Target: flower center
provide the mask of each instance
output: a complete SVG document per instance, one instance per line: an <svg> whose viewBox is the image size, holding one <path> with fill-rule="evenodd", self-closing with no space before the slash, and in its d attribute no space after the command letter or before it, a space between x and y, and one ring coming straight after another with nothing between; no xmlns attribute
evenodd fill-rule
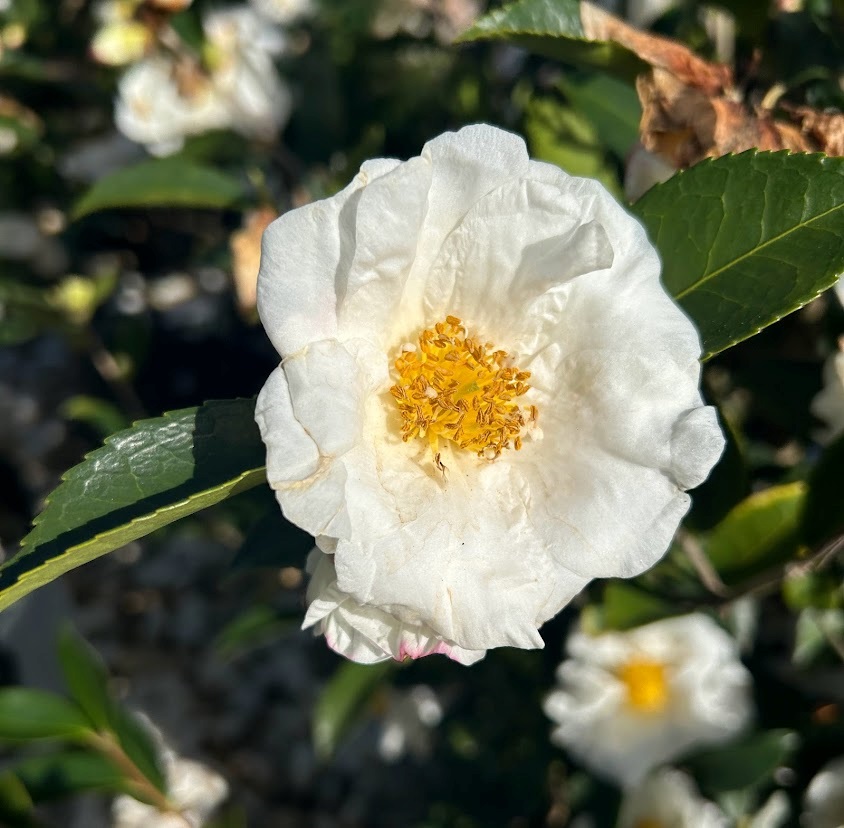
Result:
<svg viewBox="0 0 844 828"><path fill-rule="evenodd" d="M638 712L647 714L658 713L665 709L669 698L669 691L665 665L659 662L643 659L633 659L620 668L617 672L617 676L625 686L628 704Z"/></svg>
<svg viewBox="0 0 844 828"><path fill-rule="evenodd" d="M493 459L510 446L518 450L523 446L520 431L527 421L515 400L531 388L525 383L531 374L505 365L509 355L488 343L481 343L467 336L460 319L449 315L445 321L420 332L417 346L405 346L394 364L400 379L390 390L402 417L402 438L405 442L415 437L428 437L438 467L442 468L438 452L439 438L450 440L461 448L476 452L478 456ZM529 406L530 421L535 421L537 414L535 406Z"/></svg>
<svg viewBox="0 0 844 828"><path fill-rule="evenodd" d="M663 823L657 819L646 818L638 821L634 824L633 828L664 828Z"/></svg>

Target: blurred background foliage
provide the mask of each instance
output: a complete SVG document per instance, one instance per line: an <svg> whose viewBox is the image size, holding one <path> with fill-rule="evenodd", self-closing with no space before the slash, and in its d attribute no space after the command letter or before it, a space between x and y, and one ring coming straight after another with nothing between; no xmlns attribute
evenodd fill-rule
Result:
<svg viewBox="0 0 844 828"><path fill-rule="evenodd" d="M734 632L755 682L756 724L738 742L680 760L706 794L743 826L775 790L784 791L796 826L807 782L828 760L844 752L844 594L842 572L844 437L824 447L809 405L822 386L822 365L844 331L844 310L829 292L796 313L706 363L704 393L719 407L730 445L710 480L694 493L693 509L663 563L634 581L593 583L568 610L543 627L544 651L495 650L470 670L436 656L413 664L364 667L344 662L300 629L304 561L312 540L283 519L267 486L260 485L78 570L2 614L0 823L12 826L108 826L108 796L128 792L154 804L167 795L160 746L130 710L143 710L179 753L203 758L228 781L230 796L209 826L563 826L586 814L596 826L614 825L620 794L551 746L542 708L570 626L579 619L588 630L621 629L705 607ZM430 137L467 123L488 121L526 136L532 156L600 180L621 199L642 111L632 80L497 41L451 44L481 5L407 0L325 0L284 27L287 44L276 65L293 98L290 118L277 140L250 138L225 130L188 137L182 148L162 161L114 131L114 102L122 69L95 60L96 5L82 0L0 0L0 487L0 543L11 556L61 474L110 435L138 419L212 399L252 398L278 361L257 320L253 297L260 231L273 216L343 187L367 157L415 155ZM844 108L844 4L836 0L747 2L721 4L621 2L615 11L733 66L747 100L759 104L771 91L796 105ZM216 4L196 0L168 21L177 38L202 49L202 14ZM103 656L99 657L61 625L68 618Z"/></svg>

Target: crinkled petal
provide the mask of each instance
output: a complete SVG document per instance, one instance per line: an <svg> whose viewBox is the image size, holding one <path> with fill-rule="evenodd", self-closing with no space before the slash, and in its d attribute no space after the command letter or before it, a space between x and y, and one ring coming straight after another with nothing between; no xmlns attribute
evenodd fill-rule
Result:
<svg viewBox="0 0 844 828"><path fill-rule="evenodd" d="M409 658L414 659L437 653L446 655L462 664L472 664L484 657L486 650L468 650L442 638L425 625L404 623L380 608L360 604L337 587L332 557L316 549L308 567L314 570L308 592L309 605L302 628L317 626L331 648L354 661L362 663L375 663L392 658L400 661Z"/></svg>
<svg viewBox="0 0 844 828"><path fill-rule="evenodd" d="M337 278L344 277L354 254L355 240L355 216L361 192L366 186L397 167L399 161L379 159L364 164L355 179L343 190L331 198L310 204L281 216L264 232L258 288L258 308L264 328L281 356L293 354L313 341L337 338Z"/></svg>

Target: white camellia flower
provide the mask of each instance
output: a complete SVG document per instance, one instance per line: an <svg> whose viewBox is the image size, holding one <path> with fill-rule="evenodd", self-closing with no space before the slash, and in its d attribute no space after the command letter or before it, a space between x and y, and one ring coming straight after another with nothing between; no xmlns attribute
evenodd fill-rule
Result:
<svg viewBox="0 0 844 828"><path fill-rule="evenodd" d="M801 819L802 828L842 828L844 824L844 755L829 762L811 781L804 797L804 809Z"/></svg>
<svg viewBox="0 0 844 828"><path fill-rule="evenodd" d="M686 752L689 748L726 742L739 733L751 717L750 674L740 662L735 641L709 617L700 613L659 621L625 632L611 632L593 636L577 631L567 641L568 658L559 666L557 676L561 687L550 694L544 703L545 712L555 723L551 739L596 772L624 786L637 785L651 769Z"/></svg>
<svg viewBox="0 0 844 828"><path fill-rule="evenodd" d="M823 370L823 388L813 399L810 408L811 412L826 425L823 429L818 429L814 436L821 444L827 444L844 432L844 342L839 342L839 350L828 357Z"/></svg>
<svg viewBox="0 0 844 828"><path fill-rule="evenodd" d="M621 805L616 828L714 828L728 828L730 821L717 805L701 797L690 777L678 770L666 768L655 772L626 794Z"/></svg>
<svg viewBox="0 0 844 828"><path fill-rule="evenodd" d="M306 622L325 633L330 646L354 660L368 662L441 653L468 664L493 646L543 647L538 627L558 612L594 577L633 577L661 558L690 502L685 490L702 483L724 446L713 408L703 406L698 387L700 346L696 330L659 285L659 259L640 225L596 181L571 177L557 167L529 160L521 138L484 124L439 136L408 162L382 159L367 162L349 186L337 195L280 216L265 232L258 290L259 311L268 334L283 359L259 395L255 414L268 450L268 478L287 518L317 537Z"/></svg>
<svg viewBox="0 0 844 828"><path fill-rule="evenodd" d="M268 140L276 134L289 115L292 97L275 69L273 57L283 51L284 41L281 33L247 6L212 11L203 20L209 71L188 59L156 54L140 61L127 70L121 78L114 119L121 132L134 141L145 144L154 155L168 155L180 149L186 137L217 129L231 128L247 136Z"/></svg>

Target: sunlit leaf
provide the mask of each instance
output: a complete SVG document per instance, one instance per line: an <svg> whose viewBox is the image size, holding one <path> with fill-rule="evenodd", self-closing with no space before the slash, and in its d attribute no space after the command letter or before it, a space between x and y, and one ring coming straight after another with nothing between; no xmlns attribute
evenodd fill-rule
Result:
<svg viewBox="0 0 844 828"><path fill-rule="evenodd" d="M580 20L580 3L576 0L519 0L483 16L459 38L458 43L485 40L502 40L541 55L577 66L603 69L630 80L648 67L633 53L616 42L586 40Z"/></svg>
<svg viewBox="0 0 844 828"><path fill-rule="evenodd" d="M209 401L200 407L171 412L161 417L142 421L115 435L64 476L62 484L52 493L17 555L0 567L0 610L71 569L118 548L161 527L265 481L264 448L253 418L254 400Z"/></svg>
<svg viewBox="0 0 844 828"><path fill-rule="evenodd" d="M704 545L708 558L720 577L729 585L780 564L795 556L800 546L799 529L806 489L804 482L797 482L767 489L750 496L732 510L705 540Z"/></svg>
<svg viewBox="0 0 844 828"><path fill-rule="evenodd" d="M631 209L644 223L663 260L663 284L697 324L706 358L748 337L810 301L835 282L844 269L844 159L808 154L772 153L751 151L701 162L649 190Z"/></svg>

